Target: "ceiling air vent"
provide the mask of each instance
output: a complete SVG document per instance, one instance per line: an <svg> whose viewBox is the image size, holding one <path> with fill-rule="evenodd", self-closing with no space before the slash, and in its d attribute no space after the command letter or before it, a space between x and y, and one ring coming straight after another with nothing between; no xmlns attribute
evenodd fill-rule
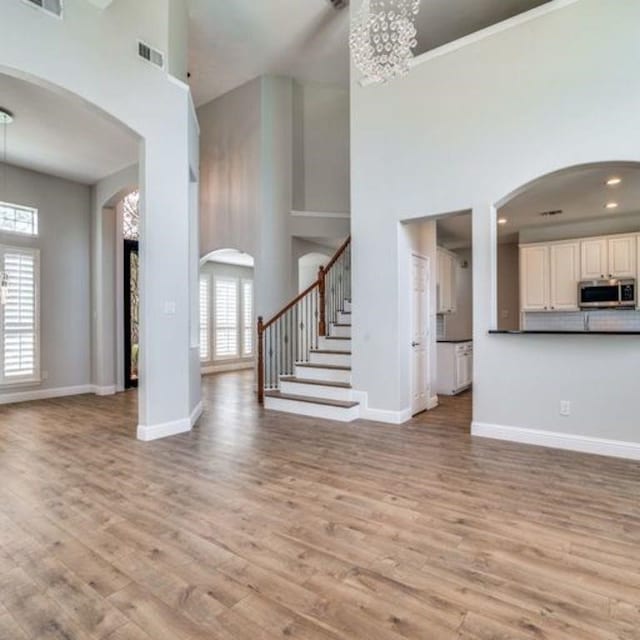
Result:
<svg viewBox="0 0 640 640"><path fill-rule="evenodd" d="M545 217L554 217L563 214L563 210L559 209L558 210L554 210L544 211L540 213L540 216Z"/></svg>
<svg viewBox="0 0 640 640"><path fill-rule="evenodd" d="M22 0L31 6L38 8L50 14L61 18L63 13L63 0Z"/></svg>
<svg viewBox="0 0 640 640"><path fill-rule="evenodd" d="M158 50L152 47L141 41L138 41L138 54L141 58L162 69L164 69L164 54Z"/></svg>

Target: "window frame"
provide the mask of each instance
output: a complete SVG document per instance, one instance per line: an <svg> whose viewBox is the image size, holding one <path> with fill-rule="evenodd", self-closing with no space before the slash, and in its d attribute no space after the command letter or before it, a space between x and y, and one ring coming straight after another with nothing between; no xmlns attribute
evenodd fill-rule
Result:
<svg viewBox="0 0 640 640"><path fill-rule="evenodd" d="M7 229L0 226L0 234L7 234L23 238L38 238L40 233L39 224L39 208L2 201L0 201L0 208L4 207L15 210L13 212L22 211L30 212L33 216L32 224L33 232L26 232L15 229Z"/></svg>
<svg viewBox="0 0 640 640"><path fill-rule="evenodd" d="M4 307L0 304L0 388L9 388L19 386L29 386L41 383L41 263L41 254L40 249L29 247L18 247L4 244L0 244L0 271L4 270L4 256L8 253L20 253L32 256L34 260L34 370L32 375L7 378L5 374L5 320Z"/></svg>
<svg viewBox="0 0 640 640"><path fill-rule="evenodd" d="M204 363L212 361L213 357L213 289L212 277L210 273L200 273L199 278L199 292L198 299L199 303L198 324L198 345L200 361ZM203 317L202 298L202 287L205 283L207 289L206 312L206 321L207 319L206 334L207 343L206 346L206 354L203 358L202 351L202 346L203 330L202 321Z"/></svg>
<svg viewBox="0 0 640 640"><path fill-rule="evenodd" d="M237 360L241 359L241 353L240 316L240 279L234 276L214 275L213 280L212 311L213 321L213 330L212 334L213 338L212 345L213 347L211 356L214 362ZM236 311L235 315L236 351L233 355L218 355L218 332L219 328L217 313L217 300L218 296L217 289L217 285L219 281L233 282L235 287L235 298Z"/></svg>
<svg viewBox="0 0 640 640"><path fill-rule="evenodd" d="M256 340L254 334L254 313L255 299L254 280L249 278L241 278L240 283L240 310L241 320L240 324L241 340L240 358L245 359L249 359L255 357L256 346L255 344ZM247 284L251 287L251 311L248 325L245 325L246 314L244 289ZM246 331L251 331L251 349L248 353L246 350Z"/></svg>

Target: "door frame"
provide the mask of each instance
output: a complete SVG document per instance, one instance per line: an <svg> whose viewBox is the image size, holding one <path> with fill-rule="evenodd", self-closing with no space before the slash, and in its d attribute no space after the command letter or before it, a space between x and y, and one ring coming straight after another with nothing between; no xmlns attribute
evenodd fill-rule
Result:
<svg viewBox="0 0 640 640"><path fill-rule="evenodd" d="M431 291L432 277L431 258L415 251L410 251L409 261L410 285L409 291L410 301L409 307L410 313L410 337L412 341L414 334L413 328L414 314L414 259L417 258L425 262L426 278L426 286L423 296L424 300L426 328L425 363L425 401L424 406L416 410L413 403L414 393L414 345L409 342L410 382L410 407L412 417L433 408L432 403L432 391L433 387L432 372L432 333L435 329L431 325Z"/></svg>
<svg viewBox="0 0 640 640"><path fill-rule="evenodd" d="M135 240L124 239L123 244L124 249L123 260L123 285L124 339L124 389L138 388L139 379L133 380L131 377L131 355L132 351L131 336L131 299L130 297L131 253L137 253L139 257L139 241Z"/></svg>

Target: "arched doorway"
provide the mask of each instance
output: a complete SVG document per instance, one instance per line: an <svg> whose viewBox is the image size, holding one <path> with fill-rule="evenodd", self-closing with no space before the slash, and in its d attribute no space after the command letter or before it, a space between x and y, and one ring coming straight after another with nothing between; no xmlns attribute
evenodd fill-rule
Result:
<svg viewBox="0 0 640 640"><path fill-rule="evenodd" d="M256 324L254 284L255 272L254 257L237 249L224 248L209 253L200 260L199 301L199 339L201 368L203 373L216 373L253 368L255 360L255 328Z"/></svg>

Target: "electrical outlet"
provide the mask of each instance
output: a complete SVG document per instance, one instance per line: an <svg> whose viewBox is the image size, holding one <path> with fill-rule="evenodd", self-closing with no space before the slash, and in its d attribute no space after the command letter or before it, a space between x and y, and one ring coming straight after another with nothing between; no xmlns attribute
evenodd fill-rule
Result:
<svg viewBox="0 0 640 640"><path fill-rule="evenodd" d="M571 402L567 400L562 400L564 401L560 401L560 415L566 417L571 415Z"/></svg>

